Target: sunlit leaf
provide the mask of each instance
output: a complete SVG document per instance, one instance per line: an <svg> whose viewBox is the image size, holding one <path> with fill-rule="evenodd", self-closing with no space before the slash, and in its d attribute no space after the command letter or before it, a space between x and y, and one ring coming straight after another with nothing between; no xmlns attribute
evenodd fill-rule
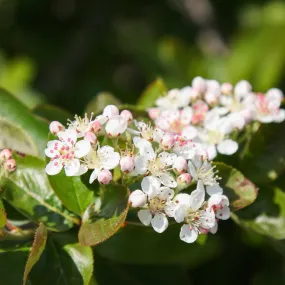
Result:
<svg viewBox="0 0 285 285"><path fill-rule="evenodd" d="M3 228L6 224L7 218L4 206L2 201L0 199L0 228Z"/></svg>
<svg viewBox="0 0 285 285"><path fill-rule="evenodd" d="M24 274L23 284L25 285L29 274L34 265L37 263L45 248L47 239L47 231L45 227L41 222L35 234L34 240L31 251L28 258L25 269Z"/></svg>

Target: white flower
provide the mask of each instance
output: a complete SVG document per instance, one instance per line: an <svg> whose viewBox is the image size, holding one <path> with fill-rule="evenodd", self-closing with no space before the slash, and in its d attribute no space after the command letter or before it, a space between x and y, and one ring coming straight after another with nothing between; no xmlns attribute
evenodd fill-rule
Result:
<svg viewBox="0 0 285 285"><path fill-rule="evenodd" d="M138 202L139 206L146 206L145 209L141 209L138 213L138 217L143 224L147 226L151 224L153 228L156 232L161 233L165 231L168 226L167 211L167 207L174 195L174 191L167 187L161 187L159 179L155 177L148 176L143 179L141 186L142 186L142 190L135 190L136 194L132 194L136 196L136 197L132 196L130 197L132 201L137 202L137 198L139 196ZM141 200L145 200L143 194L147 194L147 204L143 205Z"/></svg>
<svg viewBox="0 0 285 285"><path fill-rule="evenodd" d="M88 155L84 158L84 164L90 169L94 169L90 177L89 182L89 183L93 183L97 178L102 169L109 170L113 169L118 166L120 160L120 156L119 153L115 152L113 148L109 146L103 146L101 149L99 145L97 151L96 151L92 149Z"/></svg>
<svg viewBox="0 0 285 285"><path fill-rule="evenodd" d="M136 127L138 130L134 130L130 128L128 128L128 131L132 134L138 137L150 142L154 141L159 143L162 138L164 134L164 133L161 129L157 128L153 128L150 124L147 124L143 122L134 120L134 123Z"/></svg>
<svg viewBox="0 0 285 285"><path fill-rule="evenodd" d="M182 222L186 223L181 227L180 235L180 239L188 243L194 242L197 238L201 228L208 229L212 228L215 224L215 215L213 209L203 209L205 202L205 191L202 182L198 180L197 189L190 194L179 194L174 198L175 208L172 210L173 216L178 223Z"/></svg>
<svg viewBox="0 0 285 285"><path fill-rule="evenodd" d="M108 136L114 138L119 136L126 131L128 123L127 122L122 116L118 115L114 115L111 119L110 118L106 124L105 130L108 135Z"/></svg>
<svg viewBox="0 0 285 285"><path fill-rule="evenodd" d="M85 115L82 119L80 116L75 115L75 120L73 121L69 120L68 127L69 130L75 130L78 138L83 138L86 133L91 131L91 129L93 122L92 118L93 114L92 113L89 119L86 113Z"/></svg>
<svg viewBox="0 0 285 285"><path fill-rule="evenodd" d="M157 155L151 146L147 146L139 149L140 155L136 157L135 162L135 169L136 173L141 175L148 173L158 178L161 183L165 186L173 188L177 186L177 183L169 172L171 168L170 168L176 159L176 155L172 153L163 152Z"/></svg>
<svg viewBox="0 0 285 285"><path fill-rule="evenodd" d="M281 109L280 108L281 103L283 98L283 95L281 91L277 89L271 89L264 95L260 94L256 95L255 108L255 119L263 123L280 122L284 121L285 119L285 110Z"/></svg>
<svg viewBox="0 0 285 285"><path fill-rule="evenodd" d="M206 160L203 160L201 156L197 155L192 159L188 161L188 171L194 180L197 181L202 182L206 187L207 192L210 196L211 195L219 193L222 194L223 190L219 185L217 181L219 178L214 171L214 168L211 163Z"/></svg>
<svg viewBox="0 0 285 285"><path fill-rule="evenodd" d="M88 171L87 167L81 165L79 159L85 156L90 152L91 146L89 142L85 140L77 141L77 134L75 130L65 130L67 131L57 133L60 140L61 141L55 140L48 142L47 147L45 150L45 155L51 158L50 162L47 164L46 169L47 174L51 175L55 175L59 173L62 169L64 167L67 176L75 176L80 175Z"/></svg>
<svg viewBox="0 0 285 285"><path fill-rule="evenodd" d="M166 109L176 109L180 108L185 107L190 103L190 91L189 93L187 89L181 90L177 89L173 89L169 91L166 96L160 97L156 100L156 105L161 108Z"/></svg>
<svg viewBox="0 0 285 285"><path fill-rule="evenodd" d="M219 194L215 194L211 196L208 201L208 208L212 208L214 210L216 217L217 218L223 220L229 219L230 215L229 202L228 198L224 195Z"/></svg>

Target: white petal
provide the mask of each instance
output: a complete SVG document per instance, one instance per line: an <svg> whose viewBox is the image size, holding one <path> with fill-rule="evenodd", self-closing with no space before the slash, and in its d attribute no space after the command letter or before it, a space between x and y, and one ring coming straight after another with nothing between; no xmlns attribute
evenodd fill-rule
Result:
<svg viewBox="0 0 285 285"><path fill-rule="evenodd" d="M186 139L191 140L195 138L197 136L198 132L196 128L192 126L187 126L189 127L185 127L183 130L181 135Z"/></svg>
<svg viewBox="0 0 285 285"><path fill-rule="evenodd" d="M159 175L159 178L161 182L163 185L168 187L173 188L177 187L177 183L174 178L173 178L171 174L167 173L163 173Z"/></svg>
<svg viewBox="0 0 285 285"><path fill-rule="evenodd" d="M215 224L216 220L215 218L215 214L213 210L214 209L208 209L204 211L203 210L201 217L200 216L201 225L203 228L208 229L212 228Z"/></svg>
<svg viewBox="0 0 285 285"><path fill-rule="evenodd" d="M97 178L99 173L100 173L101 169L97 168L95 168L91 174L89 180L89 182L90 184L94 182Z"/></svg>
<svg viewBox="0 0 285 285"><path fill-rule="evenodd" d="M206 186L206 190L209 196L210 194L210 196L216 194L221 194L223 193L223 189L217 184L215 184L211 186Z"/></svg>
<svg viewBox="0 0 285 285"><path fill-rule="evenodd" d="M178 204L174 212L174 219L175 219L177 223L179 223L183 222L188 213L189 207L188 205L182 204Z"/></svg>
<svg viewBox="0 0 285 285"><path fill-rule="evenodd" d="M284 121L285 119L285 110L281 109L280 109L277 115L274 116L274 121L278 123L280 123Z"/></svg>
<svg viewBox="0 0 285 285"><path fill-rule="evenodd" d="M194 228L187 224L184 224L181 228L180 235L180 239L185 242L187 243L191 243L195 242L198 236L198 230L195 228Z"/></svg>
<svg viewBox="0 0 285 285"><path fill-rule="evenodd" d="M140 148L138 149L145 147L150 147L152 146L150 142L146 140L139 137L134 137L133 140L133 142L136 148Z"/></svg>
<svg viewBox="0 0 285 285"><path fill-rule="evenodd" d="M105 129L107 134L111 135L112 137L116 137L123 133L124 133L127 128L127 122L123 117L118 115L119 116L113 116L107 123Z"/></svg>
<svg viewBox="0 0 285 285"><path fill-rule="evenodd" d="M103 158L102 167L109 170L113 169L119 165L120 157L119 153L115 152L111 153L109 153L104 155Z"/></svg>
<svg viewBox="0 0 285 285"><path fill-rule="evenodd" d="M107 145L102 147L97 151L98 153L98 155L103 156L105 156L106 155L114 152L114 148L110 146Z"/></svg>
<svg viewBox="0 0 285 285"><path fill-rule="evenodd" d="M142 190L147 194L151 194L153 192L157 192L159 189L161 184L159 179L153 176L146 176L148 177L144 177L141 184Z"/></svg>
<svg viewBox="0 0 285 285"><path fill-rule="evenodd" d="M189 194L183 193L179 193L181 194L176 195L174 199L175 203L180 204L182 204L190 206L191 200L192 200Z"/></svg>
<svg viewBox="0 0 285 285"><path fill-rule="evenodd" d="M188 169L189 173L192 177L193 179L197 181L198 180L197 171L196 173L196 168L190 159L188 162Z"/></svg>
<svg viewBox="0 0 285 285"><path fill-rule="evenodd" d="M61 142L57 140L52 140L54 141L49 141L47 145L47 148L45 149L45 153L47 157L53 158L59 154L60 153L56 150L59 149L60 149L62 145L62 142ZM56 145L57 143L57 147ZM58 149L55 149L56 148Z"/></svg>
<svg viewBox="0 0 285 285"><path fill-rule="evenodd" d="M69 176L74 176L79 172L80 168L80 161L78 159L75 159L71 160L67 162L66 162L64 167L66 175Z"/></svg>
<svg viewBox="0 0 285 285"><path fill-rule="evenodd" d="M214 227L211 228L210 231L213 235L214 234L217 232L218 228L218 223L216 220Z"/></svg>
<svg viewBox="0 0 285 285"><path fill-rule="evenodd" d="M197 188L197 189L193 191L190 195L191 200L190 205L191 209L194 211L198 210L201 207L205 200L205 192L204 187L201 181L198 181Z"/></svg>
<svg viewBox="0 0 285 285"><path fill-rule="evenodd" d="M88 167L85 165L80 165L79 171L73 176L80 176L84 174L88 171Z"/></svg>
<svg viewBox="0 0 285 285"><path fill-rule="evenodd" d="M191 121L193 115L193 111L191 107L186 107L181 111L180 118L181 122L186 125L188 125Z"/></svg>
<svg viewBox="0 0 285 285"><path fill-rule="evenodd" d="M158 191L158 197L162 200L169 200L173 198L174 196L174 190L171 189L167 187L161 187Z"/></svg>
<svg viewBox="0 0 285 285"><path fill-rule="evenodd" d="M148 161L147 157L143 156L139 156L135 158L135 171L139 174L141 175L142 174L146 173L148 169Z"/></svg>
<svg viewBox="0 0 285 285"><path fill-rule="evenodd" d="M54 161L50 161L46 166L45 170L48 175L55 175L59 173L61 171L63 167L62 163L58 160L52 160Z"/></svg>
<svg viewBox="0 0 285 285"><path fill-rule="evenodd" d="M149 160L151 160L155 158L156 156L155 152L152 147L153 146L149 147L145 146L143 147L142 147L139 149L140 155L145 157Z"/></svg>
<svg viewBox="0 0 285 285"><path fill-rule="evenodd" d="M65 130L67 131L58 132L58 135L59 139L70 145L74 145L76 143L77 139L77 134L75 130Z"/></svg>
<svg viewBox="0 0 285 285"><path fill-rule="evenodd" d="M213 160L217 155L217 153L215 145L209 145L206 150L208 158L208 160Z"/></svg>
<svg viewBox="0 0 285 285"><path fill-rule="evenodd" d="M145 225L147 226L151 224L150 223L152 219L152 215L150 211L148 210L140 210L138 213L138 217L141 222Z"/></svg>
<svg viewBox="0 0 285 285"><path fill-rule="evenodd" d="M231 155L235 153L238 149L238 143L232 140L228 139L223 141L217 146L219 153L227 155Z"/></svg>
<svg viewBox="0 0 285 285"><path fill-rule="evenodd" d="M89 142L85 140L80 140L82 141L78 141L75 145L75 156L78 158L82 158L82 157L87 155L90 151L91 150L91 146L90 142Z"/></svg>
<svg viewBox="0 0 285 285"><path fill-rule="evenodd" d="M161 233L165 231L167 229L168 225L168 221L165 215L166 214L160 213L159 214L155 214L154 218L151 221L152 226L155 231L159 233Z"/></svg>
<svg viewBox="0 0 285 285"><path fill-rule="evenodd" d="M106 116L100 115L96 117L96 120L102 125L106 123L108 119Z"/></svg>
<svg viewBox="0 0 285 285"><path fill-rule="evenodd" d="M162 163L168 166L171 166L175 161L177 157L177 155L173 153L163 152L161 152L158 157L159 157Z"/></svg>
<svg viewBox="0 0 285 285"><path fill-rule="evenodd" d="M220 210L219 209L216 213L216 216L218 219L225 220L229 219L230 215L230 211L229 207L225 206Z"/></svg>

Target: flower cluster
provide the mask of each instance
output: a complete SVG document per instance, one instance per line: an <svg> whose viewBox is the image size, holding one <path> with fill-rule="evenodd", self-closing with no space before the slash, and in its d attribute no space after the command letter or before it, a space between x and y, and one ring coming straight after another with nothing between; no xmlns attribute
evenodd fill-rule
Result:
<svg viewBox="0 0 285 285"><path fill-rule="evenodd" d="M5 171L11 172L15 171L17 166L16 167L16 162L12 157L12 151L9 149L3 149L0 153L0 166L2 166Z"/></svg>
<svg viewBox="0 0 285 285"><path fill-rule="evenodd" d="M138 210L138 218L143 225L150 226L160 234L167 229L169 222L181 223L180 239L188 243L194 242L199 234L216 233L219 220L227 220L230 216L229 201L219 183L220 179L211 161L219 153L232 156L238 149L238 135L253 122L257 121L261 123L280 122L285 119L285 111L279 108L284 95L277 89L270 89L265 95L252 92L250 84L246 81L242 81L233 86L228 83L219 84L216 80L206 80L197 76L192 83L192 87L171 90L164 96L157 99L155 107L147 110L150 118L147 122L134 120L132 112L126 110L120 111L115 105L107 105L100 115L82 118L78 116L68 122L67 127L55 121L50 124L50 132L57 138L48 143L45 153L50 159L46 167L47 174L55 175L63 170L67 176L79 176L88 172L90 184L97 180L101 184L107 184L114 181L136 190L131 193L129 199L131 207ZM116 169L116 176L111 172Z"/></svg>
<svg viewBox="0 0 285 285"><path fill-rule="evenodd" d="M279 108L283 98L282 92L279 89L273 88L267 91L265 94L253 92L250 83L244 80L239 82L234 86L229 83L220 84L217 80L207 80L200 77L195 77L192 82L192 86L188 86L181 89L172 89L164 96L157 99L156 103L157 107L152 108L148 110L150 118L152 119L157 127L164 131L174 135L181 140L191 140L200 146L207 154L210 160L214 159L218 153L226 155L232 155L238 150L238 142L232 138L236 132L242 130L253 121L257 121L261 123L282 122L285 118L285 110Z"/></svg>

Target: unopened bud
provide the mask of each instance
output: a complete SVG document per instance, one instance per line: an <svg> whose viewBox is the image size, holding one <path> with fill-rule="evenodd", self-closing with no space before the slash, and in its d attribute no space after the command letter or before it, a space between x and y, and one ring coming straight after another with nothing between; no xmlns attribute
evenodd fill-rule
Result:
<svg viewBox="0 0 285 285"><path fill-rule="evenodd" d="M127 124L126 120L122 117L118 115L119 116L115 116L107 122L105 130L109 137L114 138L115 138L124 133L127 128Z"/></svg>
<svg viewBox="0 0 285 285"><path fill-rule="evenodd" d="M186 158L185 160L182 156L178 156L180 157L177 157L173 165L173 169L176 174L180 174L184 173L187 169L187 163Z"/></svg>
<svg viewBox="0 0 285 285"><path fill-rule="evenodd" d="M203 93L205 91L206 87L206 80L201 77L197 76L199 77L195 77L192 81L192 85L193 89L197 91L199 93Z"/></svg>
<svg viewBox="0 0 285 285"><path fill-rule="evenodd" d="M136 190L132 192L129 197L129 202L130 202L132 207L136 208L139 207L143 207L146 203L146 199L147 197L145 193L140 190Z"/></svg>
<svg viewBox="0 0 285 285"><path fill-rule="evenodd" d="M173 148L173 147L175 143L175 139L173 135L168 133L166 134L165 134L162 138L160 142L161 143L161 147L165 150L169 150L169 149Z"/></svg>
<svg viewBox="0 0 285 285"><path fill-rule="evenodd" d="M233 87L231 83L226 83L228 82L224 83L221 85L221 93L225 95L229 95L232 94L233 90Z"/></svg>
<svg viewBox="0 0 285 285"><path fill-rule="evenodd" d="M250 91L251 93L252 88L249 82L245 80L241 80L243 81L239 81L235 86L235 87L234 91L236 96L239 97L245 97Z"/></svg>
<svg viewBox="0 0 285 285"><path fill-rule="evenodd" d="M52 121L50 124L49 128L50 132L54 135L57 135L58 132L66 130L65 129L65 128L60 122L56 121Z"/></svg>
<svg viewBox="0 0 285 285"><path fill-rule="evenodd" d="M178 177L177 181L179 185L189 185L192 179L191 178L190 174L188 173L184 173L182 174Z"/></svg>
<svg viewBox="0 0 285 285"><path fill-rule="evenodd" d="M0 159L3 160L8 160L12 158L12 151L9 149L3 149L0 153Z"/></svg>
<svg viewBox="0 0 285 285"><path fill-rule="evenodd" d="M98 178L99 183L104 184L109 184L112 180L112 173L108 170L103 170L99 173Z"/></svg>
<svg viewBox="0 0 285 285"><path fill-rule="evenodd" d="M124 118L127 122L129 124L132 122L133 118L133 117L132 113L128 110L123 110L120 114L120 116Z"/></svg>
<svg viewBox="0 0 285 285"><path fill-rule="evenodd" d="M92 123L91 128L91 130L95 133L97 133L101 130L102 126L100 122L97 120L96 120Z"/></svg>
<svg viewBox="0 0 285 285"><path fill-rule="evenodd" d="M14 159L10 159L6 161L4 165L5 169L9 171L10 172L15 171L16 169L16 161Z"/></svg>
<svg viewBox="0 0 285 285"><path fill-rule="evenodd" d="M105 107L103 111L103 116L108 117L110 119L115 116L119 115L119 109L114 105L109 105Z"/></svg>
<svg viewBox="0 0 285 285"><path fill-rule="evenodd" d="M120 161L120 166L122 171L128 173L132 172L134 170L135 166L134 160L133 158L129 156L124 156L126 157L122 157Z"/></svg>
<svg viewBox="0 0 285 285"><path fill-rule="evenodd" d="M95 144L97 142L97 138L95 134L91 132L87 132L86 134L85 132L84 139L85 140L89 142L91 143L89 144Z"/></svg>

